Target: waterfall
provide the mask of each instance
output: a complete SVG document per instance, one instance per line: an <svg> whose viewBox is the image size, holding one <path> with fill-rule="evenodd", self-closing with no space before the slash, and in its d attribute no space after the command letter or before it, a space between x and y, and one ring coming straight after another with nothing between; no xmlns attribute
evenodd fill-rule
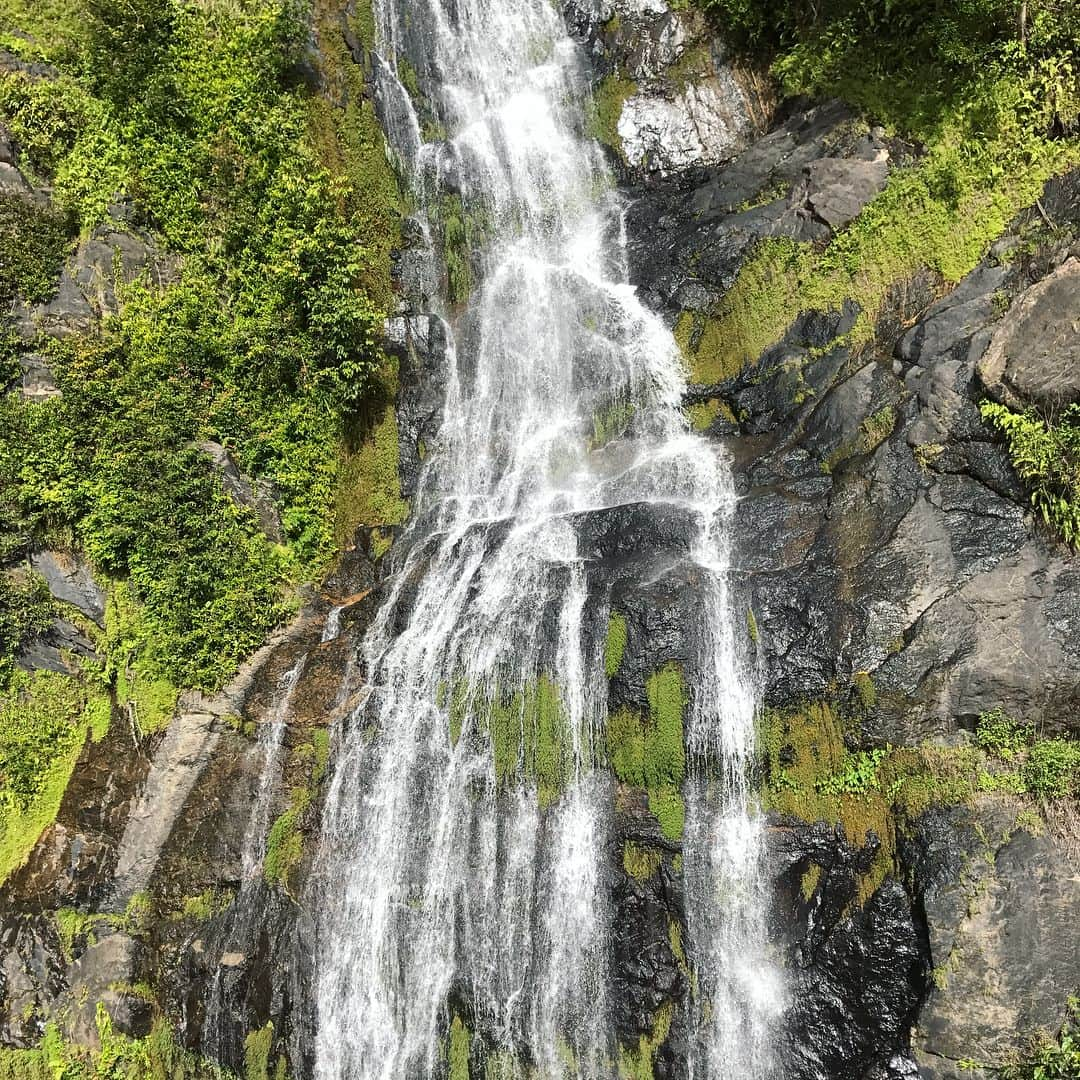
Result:
<svg viewBox="0 0 1080 1080"><path fill-rule="evenodd" d="M582 54L549 0L384 0L377 8L380 80L391 141L413 175L416 198L438 236L470 229L483 234L483 267L467 301L443 307L459 339L449 358L443 428L424 465L409 527L394 547L395 570L361 651L370 694L338 733L312 901L319 914L317 1075L323 1080L432 1076L445 1068L448 1028L459 1013L503 1051L495 1076L613 1076L620 1056L609 976L614 926L608 867L614 780L603 759L608 695L603 656L602 565L582 551L589 520L628 506L682 525L677 555L694 563L700 587L694 698L688 725L686 870L690 956L698 978L688 1066L694 1076L747 1080L770 1075L766 1029L780 997L766 957L760 826L747 784L755 702L727 598L729 519L736 501L726 463L718 448L691 432L680 408L685 372L672 336L627 285L620 204L600 149L585 133L591 108Z"/></svg>

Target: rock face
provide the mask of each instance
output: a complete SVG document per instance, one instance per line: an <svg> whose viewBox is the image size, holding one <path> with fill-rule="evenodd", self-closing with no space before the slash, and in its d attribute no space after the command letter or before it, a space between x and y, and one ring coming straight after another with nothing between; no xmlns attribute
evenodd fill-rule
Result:
<svg viewBox="0 0 1080 1080"><path fill-rule="evenodd" d="M987 259L951 291L918 274L885 306L872 347L853 352L846 339L860 313L855 305L801 315L780 342L726 381L690 387L688 404L715 398L727 405L709 430L731 453L740 492L735 543L744 603L753 612L767 703L784 707L868 679L874 691L855 739L865 746L963 743L980 713L999 707L1050 732L1078 729L1080 573L1075 557L1038 528L1004 450L978 414L981 398L1053 410L1076 400L1075 309L1080 177L1050 182L1037 212L1069 226L1025 258L1003 258L1038 219L1035 209L1021 216ZM854 877L874 854L819 826L777 821L770 860L777 875L776 935L786 952L790 1001L783 1052L784 1077L818 1079L921 1076L933 1080L971 1075L965 1060L999 1066L1038 1030L1056 1030L1077 977L1078 950L1064 915L1080 903L1075 849L1062 839L1019 829L1009 800L986 797L974 808L929 814L901 846L895 871L863 906L854 903ZM840 105L822 105L791 114L726 166L638 189L627 215L634 279L650 302L674 321L688 312L708 314L734 281L749 251L763 237L822 240L853 217L911 150L858 126ZM812 864L821 877L806 896L798 884Z"/></svg>
<svg viewBox="0 0 1080 1080"><path fill-rule="evenodd" d="M632 278L650 305L675 319L681 311L708 311L733 284L742 262L754 243L766 237L784 237L800 241L822 240L852 217L883 186L892 166L910 159L911 148L870 128L841 103L831 102L793 112L722 167L705 170L688 183L685 175L633 188L627 219Z"/></svg>
<svg viewBox="0 0 1080 1080"><path fill-rule="evenodd" d="M994 334L978 366L979 376L991 395L1014 408L1033 403L1050 413L1064 406L1080 401L1080 259L1071 256L1055 270L1018 297Z"/></svg>
<svg viewBox="0 0 1080 1080"><path fill-rule="evenodd" d="M610 83L599 92L619 99L614 123L621 159L632 176L665 176L693 166L713 165L730 159L745 146L755 130L763 126L769 109L764 86L734 65L696 11L673 9L661 0L572 0L567 9L568 19L591 48L597 73Z"/></svg>
<svg viewBox="0 0 1080 1080"><path fill-rule="evenodd" d="M957 1064L965 1058L987 1066L974 1075L989 1075L995 1066L1006 1062L1022 1039L1060 1024L1062 1004L1080 983L1080 952L1074 927L1077 895L1075 854L1062 836L1017 827L1008 807L991 802L972 810L966 808L927 813L912 837L907 855L924 903L934 977L920 1016L914 1047L921 1075L928 1080L955 1080L973 1073Z"/></svg>

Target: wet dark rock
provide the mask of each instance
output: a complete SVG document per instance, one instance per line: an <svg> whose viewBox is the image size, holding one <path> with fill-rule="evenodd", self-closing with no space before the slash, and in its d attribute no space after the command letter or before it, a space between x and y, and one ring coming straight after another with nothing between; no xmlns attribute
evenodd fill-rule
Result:
<svg viewBox="0 0 1080 1080"><path fill-rule="evenodd" d="M644 791L619 786L615 799L614 827L610 846L611 892L615 921L620 930L616 936L611 977L614 999L620 1003L614 1018L621 1043L636 1048L640 1037L650 1037L658 1009L667 1004L678 1005L688 997L690 987L685 958L676 955L671 941L685 940L684 903L681 875L673 872L672 859L680 847L664 839L649 811ZM655 872L637 878L624 868L624 851L627 844L655 862ZM679 1039L686 1035L680 1030L684 1017L678 1015L669 1049L677 1052ZM685 1062L670 1061L665 1076L682 1076L685 1072Z"/></svg>
<svg viewBox="0 0 1080 1080"><path fill-rule="evenodd" d="M435 444L442 419L443 394L447 377L451 337L448 325L433 313L394 317L387 321L387 350L398 359L401 388L397 405L397 416L399 439L399 471L403 497L410 500L415 496L424 459Z"/></svg>

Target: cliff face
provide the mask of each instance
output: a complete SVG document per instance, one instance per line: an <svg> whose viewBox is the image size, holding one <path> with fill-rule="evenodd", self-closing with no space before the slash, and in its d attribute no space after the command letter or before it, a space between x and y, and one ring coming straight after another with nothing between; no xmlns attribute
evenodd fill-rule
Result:
<svg viewBox="0 0 1080 1080"><path fill-rule="evenodd" d="M1080 981L1076 742L1080 729L1080 571L1074 553L1034 512L1013 443L993 425L994 406L1053 421L1080 398L1080 177L1064 168L1009 211L973 257L946 262L939 250L971 241L960 227L921 264L918 246L882 269L879 251L827 281L821 260L861 228L888 237L872 200L919 168L928 147L878 128L840 101L774 103L766 79L735 63L704 19L656 4L569 5L566 18L591 55L597 99L596 135L608 144L625 199L631 282L674 329L692 376L684 404L692 423L730 457L740 496L733 539L736 593L762 690L758 780L768 818L771 943L786 972L788 1009L774 1036L789 1080L940 1080L987 1076L1024 1053L1036 1032L1056 1033ZM82 745L54 819L0 891L0 1042L26 1049L54 1022L73 1043L101 1044L100 1002L117 1031L141 1039L165 1016L186 1047L231 1068L262 1076L281 1058L295 1077L313 1074L316 860L331 735L366 692L360 643L395 570L394 511L365 515L331 575L218 692L184 692L163 731L146 731L117 708L105 734ZM640 780L615 759L606 883L617 918L609 988L624 1046L649 1045L646 1063L656 1077L685 1076L695 961L682 947L687 919L681 840ZM653 563L680 527L625 507L582 524L580 538L622 626L592 628L607 643L610 708L646 716L657 709L649 681L673 662L692 669L695 578L684 566ZM407 501L440 426L449 335L429 303L449 260L409 218L395 257L396 297L385 339L397 373L395 413L377 399L367 441L397 440L386 457ZM174 272L152 237L95 232L37 310L12 309L54 337L85 332L116 301L113 274ZM71 669L73 655L93 656L104 596L83 559L38 550L30 557L66 613L26 643L19 662L31 670ZM226 489L275 533L274 496L211 444ZM323 21L319 46L366 63L353 21ZM20 393L33 401L57 392L48 363L24 352ZM485 1033L477 1030L472 1066L479 1071Z"/></svg>

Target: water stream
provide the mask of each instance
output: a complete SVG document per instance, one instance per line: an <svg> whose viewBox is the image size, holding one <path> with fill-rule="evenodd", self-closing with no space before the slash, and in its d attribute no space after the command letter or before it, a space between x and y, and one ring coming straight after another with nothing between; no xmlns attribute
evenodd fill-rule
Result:
<svg viewBox="0 0 1080 1080"><path fill-rule="evenodd" d="M693 562L700 585L688 743L686 864L688 947L698 980L688 1071L696 1077L754 1080L770 1075L767 1029L781 998L766 958L760 827L747 785L755 701L727 593L728 525L735 499L726 463L717 448L690 431L680 407L685 375L673 339L627 285L620 205L600 149L585 133L590 107L583 56L549 0L383 0L378 7L379 68L392 142L414 175L417 200L436 226L452 217L484 234L484 269L462 309L444 308L459 339L448 364L443 429L425 464L409 530L395 547L396 570L362 651L371 694L340 732L326 807L315 906L320 912L317 1073L321 1080L426 1077L444 1070L447 1030L455 1012L504 1050L498 1075L613 1077L620 1052L609 976L615 925L608 870L614 777L601 767L607 709L600 571L581 549L590 522L630 505L681 524L673 557ZM401 84L416 84L425 100L419 114Z"/></svg>

